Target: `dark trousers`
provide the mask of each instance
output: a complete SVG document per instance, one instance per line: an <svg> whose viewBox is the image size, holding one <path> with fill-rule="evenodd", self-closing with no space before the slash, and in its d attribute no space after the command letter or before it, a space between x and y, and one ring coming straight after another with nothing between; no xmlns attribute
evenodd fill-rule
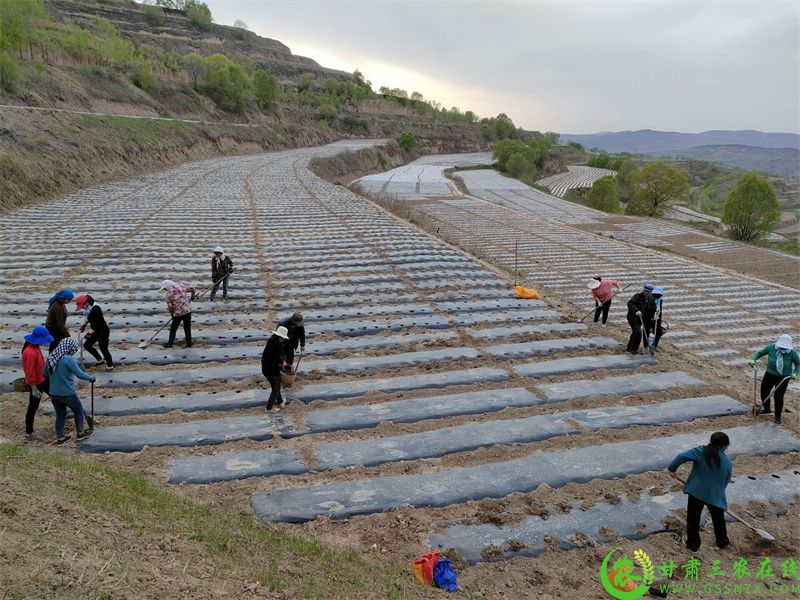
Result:
<svg viewBox="0 0 800 600"><path fill-rule="evenodd" d="M52 353L58 345L59 342L66 337L59 330L47 327L48 331L53 338L53 342L49 343L49 352Z"/></svg>
<svg viewBox="0 0 800 600"><path fill-rule="evenodd" d="M220 283L220 281L217 281L214 284L210 293L210 300L214 300L216 294L221 283L223 288L223 300L227 299L229 276L225 276Z"/></svg>
<svg viewBox="0 0 800 600"><path fill-rule="evenodd" d="M687 548L694 552L698 550L701 545L700 530L700 519L704 507L708 508L713 524L716 541L718 547L722 548L726 547L730 543L728 538L724 514L724 509L709 504L687 493Z"/></svg>
<svg viewBox="0 0 800 600"><path fill-rule="evenodd" d="M96 343L99 347L101 353L102 351L102 360L104 360L107 366L113 366L113 360L109 351L109 343L110 331L100 331L102 332L93 331L84 344L84 348L99 362L101 359L101 354L93 347Z"/></svg>
<svg viewBox="0 0 800 600"><path fill-rule="evenodd" d="M171 323L168 343L171 345L174 343L177 331L180 324L183 323L183 328L187 345L192 345L191 324L191 312L190 312L180 316L174 316Z"/></svg>
<svg viewBox="0 0 800 600"><path fill-rule="evenodd" d="M289 339L283 342L284 357L284 361L291 366L294 362L295 342L293 339Z"/></svg>
<svg viewBox="0 0 800 600"><path fill-rule="evenodd" d="M34 423L36 412L38 409L40 402L40 398L33 397L31 385L29 387L29 404L26 412L25 423L26 434L30 434L34 432ZM35 387L41 392L49 395L49 380L45 379L42 383L39 384Z"/></svg>
<svg viewBox="0 0 800 600"><path fill-rule="evenodd" d="M632 331L626 349L627 352L637 352L642 339L641 324L639 317L633 316L628 316L627 319Z"/></svg>
<svg viewBox="0 0 800 600"><path fill-rule="evenodd" d="M266 376L271 388L271 392L267 402L266 408L269 409L274 406L282 403L281 388L281 379L279 374L275 376Z"/></svg>
<svg viewBox="0 0 800 600"><path fill-rule="evenodd" d="M596 309L594 315L594 322L597 323L602 313L602 323L606 324L611 304L611 299L602 304L595 300L596 305Z"/></svg>
<svg viewBox="0 0 800 600"><path fill-rule="evenodd" d="M784 376L775 375L765 371L761 385L761 398L762 402L768 397L774 386L778 385ZM784 394L788 386L789 380L786 380L777 388L774 394L775 406L775 418L780 419L783 410L784 400ZM771 407L771 402L764 403L764 409L769 411Z"/></svg>

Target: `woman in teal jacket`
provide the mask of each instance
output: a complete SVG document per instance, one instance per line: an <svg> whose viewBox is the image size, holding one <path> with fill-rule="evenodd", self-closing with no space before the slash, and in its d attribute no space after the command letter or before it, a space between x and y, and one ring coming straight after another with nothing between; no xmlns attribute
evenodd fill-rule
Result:
<svg viewBox="0 0 800 600"><path fill-rule="evenodd" d="M48 357L43 374L50 379L49 391L56 414L55 427L57 440L57 444L62 444L70 439L65 433L65 425L68 406L72 410L75 420L76 436L79 441L84 439L93 434L93 423L91 418L87 416L77 395L75 377L92 382L97 381L94 376L83 371L77 364L74 357L78 350L76 342L71 338L65 338L60 341L55 349ZM84 429L84 417L89 427Z"/></svg>
<svg viewBox="0 0 800 600"><path fill-rule="evenodd" d="M777 424L781 424L781 417L784 401L784 395L789 383L789 379L796 380L800 371L800 356L793 348L793 343L790 335L782 334L774 344L770 344L754 354L749 362L750 366L755 366L757 360L764 355L768 355L767 367L761 385L761 399L763 404L758 414L771 414L770 402L765 402L773 388L777 387L774 394L775 404L775 415L774 419Z"/></svg>
<svg viewBox="0 0 800 600"><path fill-rule="evenodd" d="M677 478L676 470L683 463L692 461L692 470L684 486L684 493L688 494L687 507L687 527L685 543L687 548L693 552L697 551L701 544L700 533L700 518L704 507L707 507L712 519L717 546L722 549L729 545L724 513L727 508L725 489L730 481L732 473L732 463L725 454L730 442L729 437L723 432L716 432L711 435L710 443L678 454L668 467L669 472Z"/></svg>

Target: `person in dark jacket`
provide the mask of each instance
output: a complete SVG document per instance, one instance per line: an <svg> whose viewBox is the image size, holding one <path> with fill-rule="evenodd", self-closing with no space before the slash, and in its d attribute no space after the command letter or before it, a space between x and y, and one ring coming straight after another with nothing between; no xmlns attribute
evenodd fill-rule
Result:
<svg viewBox="0 0 800 600"><path fill-rule="evenodd" d="M657 351L658 345L661 338L666 331L663 320L663 301L664 289L661 287L655 286L652 291L652 295L654 304L654 312L652 322L652 327L654 328L653 351ZM648 331L648 335L653 331L652 329Z"/></svg>
<svg viewBox="0 0 800 600"><path fill-rule="evenodd" d="M224 253L224 249L220 246L216 246L213 251L214 255L211 260L212 278L213 286L209 298L212 302L214 300L221 282L223 289L223 301L227 300L229 276L233 270L233 265L231 259Z"/></svg>
<svg viewBox="0 0 800 600"><path fill-rule="evenodd" d="M627 303L627 319L632 331L629 341L626 348L626 352L633 354L639 353L639 346L642 341L642 320L644 324L645 331L649 331L655 311L655 305L651 293L654 287L652 284L645 284L643 290L633 295Z"/></svg>
<svg viewBox="0 0 800 600"><path fill-rule="evenodd" d="M284 361L284 342L289 339L286 327L279 326L276 330L272 331L262 354L262 373L270 384L271 392L266 405L266 412L271 412L276 405L279 409L287 405L281 394L281 367Z"/></svg>
<svg viewBox="0 0 800 600"><path fill-rule="evenodd" d="M785 392L788 386L789 380L796 381L800 372L800 355L793 347L793 341L790 335L782 333L774 344L770 344L754 354L748 362L751 366L755 366L757 360L764 355L768 356L766 370L761 383L761 398L763 405L759 410L758 414L771 414L770 402L765 402L774 388L775 411L774 416L775 423L780 425L783 408Z"/></svg>
<svg viewBox="0 0 800 600"><path fill-rule="evenodd" d="M71 336L66 326L66 321L68 314L68 310L66 305L74 299L74 292L69 289L62 289L51 297L48 303L48 310L45 323L45 326L53 339L49 346L49 352L53 352L61 340Z"/></svg>
<svg viewBox="0 0 800 600"><path fill-rule="evenodd" d="M278 327L285 327L288 332L288 338L284 343L284 369L291 370L294 360L294 353L298 347L303 351L305 347L305 332L303 314L296 312L289 317L284 318L278 322Z"/></svg>
<svg viewBox="0 0 800 600"><path fill-rule="evenodd" d="M86 320L80 329L81 333L85 331L87 325L91 328L91 332L84 343L84 347L96 360L96 365L105 364L108 371L114 370L113 360L109 350L110 329L104 318L102 307L89 295L82 295L77 297L76 302L77 309L84 311ZM102 357L94 346L96 343L99 347Z"/></svg>
<svg viewBox="0 0 800 600"><path fill-rule="evenodd" d="M711 435L710 443L678 454L668 467L668 471L677 479L676 469L683 463L692 461L692 470L682 490L688 495L687 504L687 528L685 540L686 547L693 552L697 551L701 544L700 533L700 520L703 508L707 507L711 516L718 549L723 549L730 544L727 534L724 512L728 508L725 490L731 479L732 471L732 463L725 453L730 443L729 437L723 432L716 432Z"/></svg>

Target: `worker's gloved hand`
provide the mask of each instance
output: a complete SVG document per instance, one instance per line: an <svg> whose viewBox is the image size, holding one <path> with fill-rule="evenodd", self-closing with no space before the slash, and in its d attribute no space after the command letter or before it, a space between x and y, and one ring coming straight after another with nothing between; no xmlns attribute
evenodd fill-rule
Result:
<svg viewBox="0 0 800 600"><path fill-rule="evenodd" d="M794 381L796 381L798 379L798 375L795 373L794 372L791 376L791 380Z"/></svg>
<svg viewBox="0 0 800 600"><path fill-rule="evenodd" d="M748 360L748 365L751 366L751 367L756 365L756 361L752 359Z"/></svg>
<svg viewBox="0 0 800 600"><path fill-rule="evenodd" d="M31 393L31 394L34 398L39 399L41 398L41 392L37 387L33 387Z"/></svg>
<svg viewBox="0 0 800 600"><path fill-rule="evenodd" d="M81 325L80 332L84 332L86 327L85 323L82 327Z"/></svg>
<svg viewBox="0 0 800 600"><path fill-rule="evenodd" d="M635 315L638 317L641 317L642 316L642 312L640 311L636 311Z"/></svg>
<svg viewBox="0 0 800 600"><path fill-rule="evenodd" d="M96 378L97 377L92 376L90 380L90 382L95 383L97 381Z"/></svg>

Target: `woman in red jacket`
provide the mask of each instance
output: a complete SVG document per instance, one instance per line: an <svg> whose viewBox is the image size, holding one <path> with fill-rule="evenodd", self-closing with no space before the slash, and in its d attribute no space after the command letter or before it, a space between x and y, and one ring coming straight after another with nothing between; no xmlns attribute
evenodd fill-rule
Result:
<svg viewBox="0 0 800 600"><path fill-rule="evenodd" d="M610 307L614 296L621 291L619 281L612 279L603 279L598 276L589 280L587 286L591 291L596 307L594 315L594 323L598 323L602 314L602 326L606 325Z"/></svg>
<svg viewBox="0 0 800 600"><path fill-rule="evenodd" d="M41 348L53 342L53 338L45 327L39 325L33 329L32 333L24 336L25 342L23 346L21 359L26 381L29 387L29 402L25 420L26 438L33 441L43 441L42 437L34 431L34 419L40 403L42 392L49 394L49 381L43 374L45 362Z"/></svg>

